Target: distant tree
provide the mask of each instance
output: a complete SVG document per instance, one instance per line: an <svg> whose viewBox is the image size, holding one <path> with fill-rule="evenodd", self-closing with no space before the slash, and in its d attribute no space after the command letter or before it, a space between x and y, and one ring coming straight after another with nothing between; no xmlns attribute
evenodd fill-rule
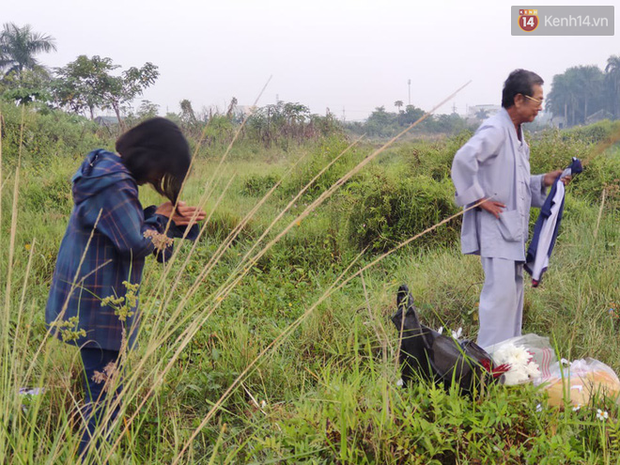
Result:
<svg viewBox="0 0 620 465"><path fill-rule="evenodd" d="M448 114L443 114L439 115L435 118L429 119L426 126L428 131L431 132L447 134L456 134L467 128L467 122L456 113Z"/></svg>
<svg viewBox="0 0 620 465"><path fill-rule="evenodd" d="M87 108L90 112L91 120L94 116L94 108L112 109L115 113L120 126L123 126L121 111L147 88L155 82L159 75L158 67L148 62L140 68L132 67L122 72L120 76L110 73L121 66L114 64L110 58L95 56L91 58L81 54L76 60L57 70L58 79L54 83L54 91L59 105L71 108L73 111L80 112Z"/></svg>
<svg viewBox="0 0 620 465"><path fill-rule="evenodd" d="M148 100L142 100L139 108L137 112L137 115L140 120L144 120L152 118L157 116L159 111L159 105L156 104Z"/></svg>
<svg viewBox="0 0 620 465"><path fill-rule="evenodd" d="M228 119L232 119L234 112L234 110L238 102L236 98L237 97L232 97L232 98L227 111L226 116Z"/></svg>
<svg viewBox="0 0 620 465"><path fill-rule="evenodd" d="M79 55L76 60L61 68L56 69L57 78L52 85L57 104L78 114L88 110L92 121L94 117L94 110L103 106L105 91L107 84L111 80L110 72L118 68L118 65L114 65L110 58L95 56L89 58L85 55Z"/></svg>
<svg viewBox="0 0 620 465"><path fill-rule="evenodd" d="M423 116L425 112L422 109L418 108L413 105L407 105L405 111L399 115L399 122L401 126L408 126L412 124Z"/></svg>
<svg viewBox="0 0 620 465"><path fill-rule="evenodd" d="M385 106L379 106L381 107L376 107L369 117L367 121L373 123L380 125L385 125L390 123L391 118L389 113L385 111Z"/></svg>
<svg viewBox="0 0 620 465"><path fill-rule="evenodd" d="M150 62L146 62L141 68L132 67L127 70L122 72L122 75L107 82L110 84L104 85L105 90L103 99L104 103L103 108L109 108L113 109L121 126L123 125L120 112L123 106L134 100L137 96L142 95L145 89L151 86L159 76L158 67Z"/></svg>
<svg viewBox="0 0 620 465"><path fill-rule="evenodd" d="M475 117L478 119L483 120L487 119L489 115L488 111L482 108L476 112Z"/></svg>
<svg viewBox="0 0 620 465"><path fill-rule="evenodd" d="M605 77L602 71L596 66L578 66L569 68L562 74L554 76L551 91L547 97L546 109L555 115L563 115L568 126L585 123L587 117L605 107Z"/></svg>
<svg viewBox="0 0 620 465"><path fill-rule="evenodd" d="M610 56L607 61L605 72L606 73L605 78L607 90L607 100L609 109L616 119L620 118L620 56Z"/></svg>
<svg viewBox="0 0 620 465"><path fill-rule="evenodd" d="M35 56L36 55L43 52L48 53L52 51L56 51L55 39L53 37L39 33L33 32L30 25L26 25L20 28L13 23L5 23L0 34L0 70L6 70L5 75L13 73L19 76L24 69L33 70L40 65Z"/></svg>
<svg viewBox="0 0 620 465"><path fill-rule="evenodd" d="M577 82L581 89L579 101L583 109L582 123L585 123L588 116L600 110L605 106L604 100L604 75L598 66L579 66L577 69Z"/></svg>
<svg viewBox="0 0 620 465"><path fill-rule="evenodd" d="M404 104L403 101L399 100L398 100L394 102L394 106L396 106L399 112L401 112L401 108Z"/></svg>
<svg viewBox="0 0 620 465"><path fill-rule="evenodd" d="M187 124L196 122L196 117L190 100L186 99L180 100L181 114L181 121Z"/></svg>
<svg viewBox="0 0 620 465"><path fill-rule="evenodd" d="M0 80L0 93L4 100L11 101L19 105L24 104L28 104L36 102L46 104L52 100L50 84L51 80L50 74L44 67L36 66L33 70L25 69L18 75L15 73L10 73Z"/></svg>
<svg viewBox="0 0 620 465"><path fill-rule="evenodd" d="M573 107L575 96L571 93L574 91L569 82L569 77L563 74L553 76L552 86L546 100L546 110L555 115L564 117L565 124L568 124L569 107Z"/></svg>

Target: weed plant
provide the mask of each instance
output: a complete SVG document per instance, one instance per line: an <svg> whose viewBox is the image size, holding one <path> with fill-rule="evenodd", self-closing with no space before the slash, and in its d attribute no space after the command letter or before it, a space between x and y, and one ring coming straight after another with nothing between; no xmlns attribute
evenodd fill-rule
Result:
<svg viewBox="0 0 620 465"><path fill-rule="evenodd" d="M212 143L206 156L197 139L193 172L182 196L188 203L203 205L208 215L196 243L176 241L173 259L164 266L149 262L139 294L143 321L138 348L126 356L119 416L106 433L100 428L101 447L88 453L92 462L117 464L350 463L354 464L619 463L620 433L616 403L603 397L578 410L547 408L544 390L528 386L492 386L472 398L422 382L406 389L398 386L398 339L389 319L399 284L408 283L426 325L462 328L472 338L477 330L477 302L483 278L478 259L459 255L457 236L458 222L453 220L425 235L424 230L459 210L450 203L453 193L448 176L451 158L468 134L442 141L401 143L382 151L370 143L330 137L286 150L235 145L235 133L226 147ZM43 314L56 254L70 212L69 179L84 155L96 146L112 147L112 137L58 114L44 115L2 106L0 170L0 464L79 463L76 453L83 419L78 349L54 339L45 328ZM571 359L594 357L620 371L618 272L620 268L616 171L620 151L614 147L589 161L588 169L568 190L565 217L551 265L540 288L525 290L525 331L551 336L562 356ZM591 141L563 142L565 133L553 133L532 141L532 172L567 165L574 154L589 153ZM398 246L415 234L424 235L387 256L378 253ZM153 191L140 191L144 206L159 201ZM375 225L371 236L355 231L362 225ZM597 409L608 414L601 421Z"/></svg>

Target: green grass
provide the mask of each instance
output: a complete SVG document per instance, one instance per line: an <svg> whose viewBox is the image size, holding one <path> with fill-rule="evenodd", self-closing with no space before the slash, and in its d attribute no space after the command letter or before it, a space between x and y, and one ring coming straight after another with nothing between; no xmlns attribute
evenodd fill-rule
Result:
<svg viewBox="0 0 620 465"><path fill-rule="evenodd" d="M477 329L476 309L483 278L478 258L461 256L458 247L458 219L396 251L355 277L356 273L386 251L453 212L447 204L440 211L437 202L450 198L449 167L452 155L467 135L447 140L403 142L390 147L327 197L325 191L378 148L362 142L351 148L310 186L311 179L348 147L349 142L336 138L266 149L242 141L219 163L223 148L199 155L183 197L189 203L202 203L210 217L197 244L176 242L176 258L164 268L153 261L148 262L141 291L141 308L144 313L139 349L127 355L121 419L111 427L109 439L91 457L114 464L359 463L379 464L572 463L618 463L620 440L617 406L605 398L579 410L546 408L544 391L530 386L491 386L471 398L424 383L409 389L398 388L397 339L389 317L395 310L395 291L401 283L408 283L426 325L461 328L473 339ZM82 159L71 151L37 164L25 150L17 174L19 137L12 133L3 153L0 234L0 463L75 463L80 424L79 353L73 348L48 337L43 314L56 254L71 209L68 180ZM569 188L564 221L551 266L540 289L526 289L524 331L553 337L561 356L571 359L593 357L620 371L618 323L608 309L620 303L617 281L620 267L617 194L612 181L620 172L620 150L613 149L592 160L588 171ZM532 171L566 165L576 144L558 145L563 138L554 134L532 141ZM376 227L368 241L355 241L350 225L378 220L388 205L396 220ZM56 128L69 134L54 146L75 144L73 122ZM27 399L17 394L20 387L44 387L45 393ZM35 133L46 125L28 113L24 128ZM160 201L152 190L140 190L144 206ZM609 411L607 423L596 419L596 407ZM382 201L361 209L374 191ZM15 132L20 114L6 114Z"/></svg>

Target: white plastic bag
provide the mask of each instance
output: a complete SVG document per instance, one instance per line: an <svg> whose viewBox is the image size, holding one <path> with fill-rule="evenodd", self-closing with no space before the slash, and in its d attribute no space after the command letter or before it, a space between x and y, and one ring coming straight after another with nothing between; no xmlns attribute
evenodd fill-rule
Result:
<svg viewBox="0 0 620 465"><path fill-rule="evenodd" d="M614 371L607 365L597 360L589 358L574 361L570 364L565 361L554 364L551 368L551 376L541 381L549 396L549 405L562 406L565 399L576 407L589 404L593 397L609 397L619 403L620 391L620 380Z"/></svg>

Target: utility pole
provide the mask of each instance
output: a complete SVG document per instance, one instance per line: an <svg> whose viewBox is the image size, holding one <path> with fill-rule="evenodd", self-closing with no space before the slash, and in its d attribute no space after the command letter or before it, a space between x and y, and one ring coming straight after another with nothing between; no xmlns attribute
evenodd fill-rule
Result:
<svg viewBox="0 0 620 465"><path fill-rule="evenodd" d="M411 103L411 79L408 79L408 104L410 107Z"/></svg>
<svg viewBox="0 0 620 465"><path fill-rule="evenodd" d="M346 117L345 108L343 105L342 121L345 122L346 122Z"/></svg>

